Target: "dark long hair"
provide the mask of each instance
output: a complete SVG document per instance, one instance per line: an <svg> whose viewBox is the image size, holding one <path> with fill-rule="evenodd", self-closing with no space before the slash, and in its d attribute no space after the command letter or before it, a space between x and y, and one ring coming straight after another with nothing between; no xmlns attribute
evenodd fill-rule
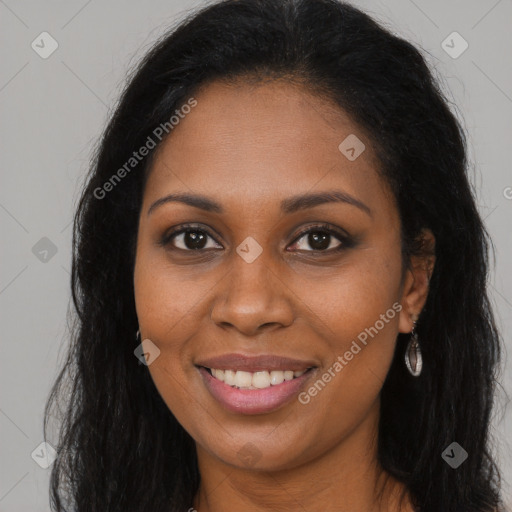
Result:
<svg viewBox="0 0 512 512"><path fill-rule="evenodd" d="M194 442L163 402L146 368L134 355L138 325L134 301L133 272L138 220L145 181L155 150L114 182L112 178L147 141L149 136L202 87L215 80L260 80L280 78L298 82L335 102L367 133L382 166L380 170L392 187L401 218L403 260L423 250L418 238L422 228L430 228L436 239L436 261L426 305L417 325L425 365L421 376L413 380L404 369L403 358L407 336L398 334L395 358L382 391L378 457L383 469L406 485L421 512L490 511L500 504L499 474L489 450L488 432L501 345L486 289L490 240L478 213L467 174L465 134L418 49L390 33L358 9L335 0L227 0L204 7L177 26L154 46L132 75L97 148L94 161L76 211L73 238L72 297L76 312L68 356L52 389L45 410L45 436L54 405L65 403L57 445L58 455L51 472L51 500L53 510L78 512L185 511L190 507L200 481ZM468 459L455 470L440 455L454 441L468 451Z"/></svg>

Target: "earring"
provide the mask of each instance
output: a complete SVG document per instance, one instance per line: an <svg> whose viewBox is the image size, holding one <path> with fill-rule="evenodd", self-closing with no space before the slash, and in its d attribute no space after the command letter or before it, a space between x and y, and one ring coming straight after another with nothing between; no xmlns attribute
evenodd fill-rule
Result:
<svg viewBox="0 0 512 512"><path fill-rule="evenodd" d="M140 330L137 330L136 335L136 342L137 340L140 344Z"/></svg>
<svg viewBox="0 0 512 512"><path fill-rule="evenodd" d="M423 364L422 357L418 336L415 330L416 328L416 321L414 321L414 324L410 339L405 353L405 360L406 366L409 372L412 376L417 377L421 374Z"/></svg>

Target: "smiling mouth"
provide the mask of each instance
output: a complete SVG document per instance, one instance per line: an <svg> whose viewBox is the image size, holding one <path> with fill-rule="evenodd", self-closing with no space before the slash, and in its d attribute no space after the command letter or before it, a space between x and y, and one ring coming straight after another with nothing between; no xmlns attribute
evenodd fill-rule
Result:
<svg viewBox="0 0 512 512"><path fill-rule="evenodd" d="M288 370L274 370L249 372L241 370L225 370L212 368L202 367L214 378L235 389L264 389L279 385L286 381L290 381L300 377L306 373L313 369L313 367L298 371Z"/></svg>

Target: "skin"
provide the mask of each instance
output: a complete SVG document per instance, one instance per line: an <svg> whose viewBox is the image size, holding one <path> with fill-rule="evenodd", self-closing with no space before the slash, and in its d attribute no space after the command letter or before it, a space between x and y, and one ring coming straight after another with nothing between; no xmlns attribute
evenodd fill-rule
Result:
<svg viewBox="0 0 512 512"><path fill-rule="evenodd" d="M378 466L376 448L380 390L390 366L398 333L409 333L426 300L433 259L414 257L408 270L402 264L400 249L400 219L390 188L377 172L378 164L367 136L339 107L286 80L258 84L213 82L196 93L197 106L175 127L158 151L144 193L139 225L134 276L136 306L142 339L151 339L161 353L147 368L168 408L196 442L202 484L192 504L199 512L288 510L358 512L398 510L398 495L404 489ZM251 355L267 353L314 361L317 367L308 387L350 348L352 341L398 302L403 307L306 406L296 400L268 414L246 415L228 412L209 394L194 363L198 359L236 352ZM281 201L292 196L335 189L345 192L369 207L371 214L349 203L331 202L286 214L279 209ZM346 232L357 241L348 247L333 234L328 249L317 249L300 230L325 222ZM178 202L166 202L147 213L154 201L176 192L203 194L221 204L224 213L210 212ZM185 223L200 224L196 229L208 230L205 249L193 251L183 234L160 244L166 232ZM356 134L367 148L355 161L349 161L337 147L350 134ZM262 253L249 264L235 250L250 235L262 247ZM259 457L256 464L246 463L237 455L250 442ZM431 232L424 232L426 243L434 246ZM406 495L402 510L412 510ZM345 249L333 253L341 243Z"/></svg>

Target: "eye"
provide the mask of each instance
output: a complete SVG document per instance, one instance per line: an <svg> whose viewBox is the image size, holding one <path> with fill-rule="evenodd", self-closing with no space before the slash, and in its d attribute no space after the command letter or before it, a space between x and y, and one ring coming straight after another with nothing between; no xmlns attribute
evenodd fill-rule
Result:
<svg viewBox="0 0 512 512"><path fill-rule="evenodd" d="M348 234L342 232L334 228L327 224L321 224L309 228L301 232L290 247L294 250L322 253L340 251L351 247L355 244ZM206 229L196 225L186 224L166 233L160 242L161 245L173 249L189 252L211 249L222 249L222 246L215 241L215 237ZM307 249L308 244L311 249Z"/></svg>
<svg viewBox="0 0 512 512"><path fill-rule="evenodd" d="M351 247L354 243L348 235L338 231L326 224L314 226L302 231L296 239L292 247L301 251L314 252L336 252ZM312 249L311 251L306 248L309 245ZM336 246L336 239L338 243Z"/></svg>
<svg viewBox="0 0 512 512"><path fill-rule="evenodd" d="M215 243L212 245L208 246L209 239L215 240L213 236L206 229L192 225L182 225L179 228L165 234L160 243L165 246L171 245L173 249L177 249L185 251L196 251L215 248L223 248Z"/></svg>

